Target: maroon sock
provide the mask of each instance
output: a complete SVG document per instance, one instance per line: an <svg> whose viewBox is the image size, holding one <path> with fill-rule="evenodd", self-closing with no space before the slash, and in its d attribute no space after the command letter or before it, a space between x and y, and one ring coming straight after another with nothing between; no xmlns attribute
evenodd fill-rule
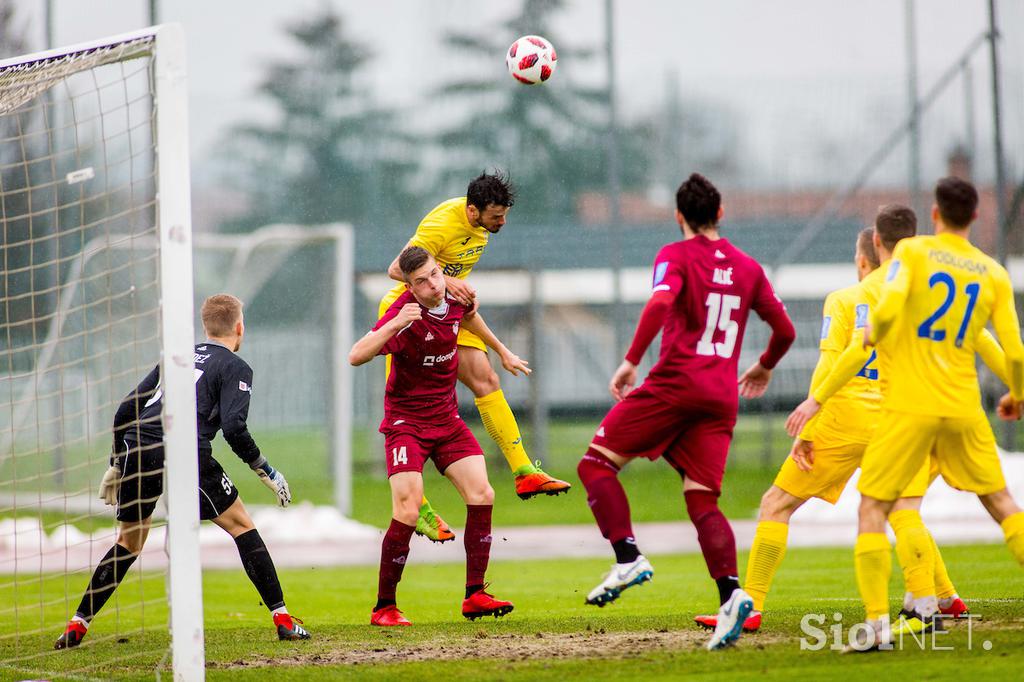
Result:
<svg viewBox="0 0 1024 682"><path fill-rule="evenodd" d="M379 573L378 600L395 600L397 586L401 578L410 547L410 540L416 527L407 525L393 519L383 539Z"/></svg>
<svg viewBox="0 0 1024 682"><path fill-rule="evenodd" d="M625 539L634 537L631 524L629 503L624 490L617 476L619 469L614 463L598 451L590 448L581 460L577 469L578 475L586 490L588 503L600 529L604 537L614 544Z"/></svg>
<svg viewBox="0 0 1024 682"><path fill-rule="evenodd" d="M466 586L484 585L486 571L488 566L492 540L491 532L492 514L492 505L467 505L467 515L464 533L464 544L466 555Z"/></svg>
<svg viewBox="0 0 1024 682"><path fill-rule="evenodd" d="M688 514L697 531L699 542L711 577L716 580L723 577L737 577L737 565L735 539L731 526L718 507L717 503L718 493L706 490L691 490L684 492Z"/></svg>

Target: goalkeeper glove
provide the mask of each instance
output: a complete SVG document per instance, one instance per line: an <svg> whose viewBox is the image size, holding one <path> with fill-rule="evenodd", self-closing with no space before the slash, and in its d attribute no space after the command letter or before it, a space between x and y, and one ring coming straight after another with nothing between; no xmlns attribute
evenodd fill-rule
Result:
<svg viewBox="0 0 1024 682"><path fill-rule="evenodd" d="M122 469L116 464L110 466L103 476L99 488L99 499L104 500L107 505L116 505L117 503L119 482L122 476Z"/></svg>
<svg viewBox="0 0 1024 682"><path fill-rule="evenodd" d="M281 507L287 507L291 501L290 489L286 479L282 473L271 466L262 455L250 465L263 483L277 495L279 503Z"/></svg>

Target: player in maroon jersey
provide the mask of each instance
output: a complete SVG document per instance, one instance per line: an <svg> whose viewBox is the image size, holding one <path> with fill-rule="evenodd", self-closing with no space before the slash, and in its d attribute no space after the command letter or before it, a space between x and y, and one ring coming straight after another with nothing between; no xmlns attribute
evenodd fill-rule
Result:
<svg viewBox="0 0 1024 682"><path fill-rule="evenodd" d="M371 617L371 624L383 626L410 625L396 605L396 590L404 568L423 495L422 467L430 459L440 472L450 480L468 505L464 541L467 559L467 579L462 614L471 620L486 615L502 616L514 610L511 602L498 600L486 592L484 579L491 545L491 516L494 494L489 482L481 447L459 416L455 390L458 372L457 338L460 325L479 336L499 357L504 368L515 375L531 373L526 363L500 343L479 315L446 292L444 277L433 257L421 247L407 247L398 258L399 265L409 288L387 310L371 332L355 343L348 358L353 365L362 365L378 355L392 355L392 367L385 391L385 416L380 428L385 437L385 455L392 496L392 519L382 544L377 603Z"/></svg>
<svg viewBox="0 0 1024 682"><path fill-rule="evenodd" d="M685 239L662 247L654 262L653 293L642 314L631 347L610 381L610 390L617 402L602 422L577 469L600 530L613 546L617 560L607 578L590 593L586 602L600 607L615 600L625 588L651 580L653 568L637 547L631 526L628 500L616 475L632 458L665 459L682 475L686 506L711 575L719 589L721 609L709 649L727 646L737 639L753 601L738 585L734 534L717 503L740 396L759 397L766 391L773 369L795 339L794 327L759 264L719 235L717 226L722 214L720 193L705 177L694 173L678 188L676 218ZM737 365L749 310L753 310L773 329L768 349L737 381ZM662 333L660 358L636 390L637 365L659 329Z"/></svg>

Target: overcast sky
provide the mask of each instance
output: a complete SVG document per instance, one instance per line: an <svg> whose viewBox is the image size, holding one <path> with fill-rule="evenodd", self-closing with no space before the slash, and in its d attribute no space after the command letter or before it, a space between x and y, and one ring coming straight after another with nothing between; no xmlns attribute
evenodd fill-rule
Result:
<svg viewBox="0 0 1024 682"><path fill-rule="evenodd" d="M696 94L749 115L752 143L768 155L798 146L808 124L866 141L877 139L907 111L904 78L906 72L905 3L901 0L777 0L615 0L617 66L621 79L619 98L625 116L638 116L660 101L669 71L678 77L682 92ZM201 164L230 124L267 117L268 108L253 95L265 65L293 50L281 27L330 3L345 17L347 33L370 46L377 58L368 79L380 100L415 108L429 88L464 66L457 56L439 50L439 39L446 28L457 27L486 34L517 5L503 0L292 0L284 3L259 0L161 0L160 19L184 24L188 42L193 160ZM987 0L916 0L918 53L922 88L936 78L987 25ZM134 29L146 25L148 0L54 0L56 42L61 46ZM1024 84L1024 2L1004 1L998 6L1007 40L1002 53L1007 72L1006 108L1011 156L1023 158ZM599 44L603 39L604 3L599 0L571 0L555 22L562 39L558 73L546 87L558 87L558 81L595 81L601 72L585 72L572 61L572 46ZM15 0L21 17L31 19L37 45L43 46L42 0ZM987 51L975 58L977 87L985 99L979 118L979 134L987 134ZM494 54L494 78L505 78L503 54ZM876 123L864 122L864 107L884 110ZM946 106L962 117L957 93Z"/></svg>

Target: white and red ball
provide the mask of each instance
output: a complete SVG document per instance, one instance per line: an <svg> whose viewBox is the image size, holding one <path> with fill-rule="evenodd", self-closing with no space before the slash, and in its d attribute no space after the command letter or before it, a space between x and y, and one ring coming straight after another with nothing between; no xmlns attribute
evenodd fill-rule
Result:
<svg viewBox="0 0 1024 682"><path fill-rule="evenodd" d="M506 64L511 75L520 82L528 85L532 85L545 82L551 77L556 67L557 54L554 47L549 41L542 37L529 34L518 39L511 45L506 55Z"/></svg>

